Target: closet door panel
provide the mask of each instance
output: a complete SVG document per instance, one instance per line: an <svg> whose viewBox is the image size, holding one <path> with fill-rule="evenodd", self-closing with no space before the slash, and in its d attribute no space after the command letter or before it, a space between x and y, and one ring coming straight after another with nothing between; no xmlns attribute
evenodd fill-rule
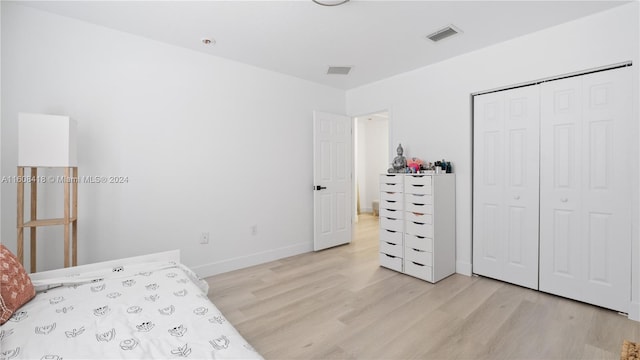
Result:
<svg viewBox="0 0 640 360"><path fill-rule="evenodd" d="M584 76L583 91L584 116L583 121L584 170L583 175L583 214L586 245L583 261L585 270L584 301L628 313L630 301L631 263L629 255L631 251L631 160L630 151L632 144L630 135L632 130L631 97L632 92L630 67L591 74Z"/></svg>
<svg viewBox="0 0 640 360"><path fill-rule="evenodd" d="M556 294L563 293L568 297L579 298L581 290L579 284L581 276L581 221L580 217L581 199L580 189L581 185L582 99L582 78L576 77L541 84L541 148L540 179L541 183L540 206L540 290Z"/></svg>
<svg viewBox="0 0 640 360"><path fill-rule="evenodd" d="M474 252L473 272L478 274L537 289L538 269L538 197L539 91L535 86L476 96L474 102Z"/></svg>
<svg viewBox="0 0 640 360"><path fill-rule="evenodd" d="M541 84L541 88L540 161L540 290L573 298L579 298L581 292L580 283L582 275L581 255L581 197L582 113L582 78L575 77Z"/></svg>
<svg viewBox="0 0 640 360"><path fill-rule="evenodd" d="M505 196L506 254L504 269L504 280L510 282L536 289L538 288L538 256L539 194L539 89L536 85L505 91L505 130L507 137L507 146L505 150L506 162Z"/></svg>
<svg viewBox="0 0 640 360"><path fill-rule="evenodd" d="M473 251L473 272L485 276L502 279L503 275L505 242L503 229L504 207L504 165L504 93L498 92L474 97L474 154Z"/></svg>
<svg viewBox="0 0 640 360"><path fill-rule="evenodd" d="M540 290L626 312L630 301L630 198L630 171L628 153L631 144L629 139L631 114L630 100L631 88L629 69L618 69L550 82L542 85L541 109L542 119L541 127L540 268Z"/></svg>

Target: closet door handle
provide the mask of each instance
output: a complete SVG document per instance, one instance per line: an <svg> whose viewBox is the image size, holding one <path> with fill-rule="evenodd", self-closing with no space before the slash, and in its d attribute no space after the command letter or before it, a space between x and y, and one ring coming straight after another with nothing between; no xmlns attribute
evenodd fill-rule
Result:
<svg viewBox="0 0 640 360"><path fill-rule="evenodd" d="M316 187L315 185L315 190L319 191L320 190L326 189L326 187L318 185Z"/></svg>

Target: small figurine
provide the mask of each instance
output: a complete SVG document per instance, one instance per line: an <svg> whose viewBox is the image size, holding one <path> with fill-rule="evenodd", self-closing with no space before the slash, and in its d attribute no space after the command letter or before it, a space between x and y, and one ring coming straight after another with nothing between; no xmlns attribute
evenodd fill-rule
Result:
<svg viewBox="0 0 640 360"><path fill-rule="evenodd" d="M388 173L402 173L406 172L407 162L406 158L403 155L403 149L400 143L397 149L397 154L398 154L394 159L392 165L391 163L392 167L388 169Z"/></svg>

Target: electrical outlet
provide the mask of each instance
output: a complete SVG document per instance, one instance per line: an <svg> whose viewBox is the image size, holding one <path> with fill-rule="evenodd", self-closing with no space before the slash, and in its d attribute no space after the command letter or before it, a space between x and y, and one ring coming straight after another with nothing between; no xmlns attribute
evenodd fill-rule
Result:
<svg viewBox="0 0 640 360"><path fill-rule="evenodd" d="M257 225L253 225L252 227L251 225L251 234L252 236L256 236L257 234Z"/></svg>
<svg viewBox="0 0 640 360"><path fill-rule="evenodd" d="M204 232L200 234L200 244L208 244L210 239L209 232Z"/></svg>

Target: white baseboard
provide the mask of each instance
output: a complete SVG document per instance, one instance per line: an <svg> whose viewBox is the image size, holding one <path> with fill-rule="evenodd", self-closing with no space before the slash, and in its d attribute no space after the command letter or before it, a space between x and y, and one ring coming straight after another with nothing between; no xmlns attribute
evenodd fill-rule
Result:
<svg viewBox="0 0 640 360"><path fill-rule="evenodd" d="M631 304L628 314L628 319L636 321L640 321L640 302L636 302L632 301Z"/></svg>
<svg viewBox="0 0 640 360"><path fill-rule="evenodd" d="M456 273L463 274L461 275L471 276L472 274L472 266L470 262L462 261L456 261Z"/></svg>
<svg viewBox="0 0 640 360"><path fill-rule="evenodd" d="M201 277L207 277L235 270L257 265L291 256L313 251L313 243L301 243L294 245L248 255L220 261L213 263L190 267Z"/></svg>

